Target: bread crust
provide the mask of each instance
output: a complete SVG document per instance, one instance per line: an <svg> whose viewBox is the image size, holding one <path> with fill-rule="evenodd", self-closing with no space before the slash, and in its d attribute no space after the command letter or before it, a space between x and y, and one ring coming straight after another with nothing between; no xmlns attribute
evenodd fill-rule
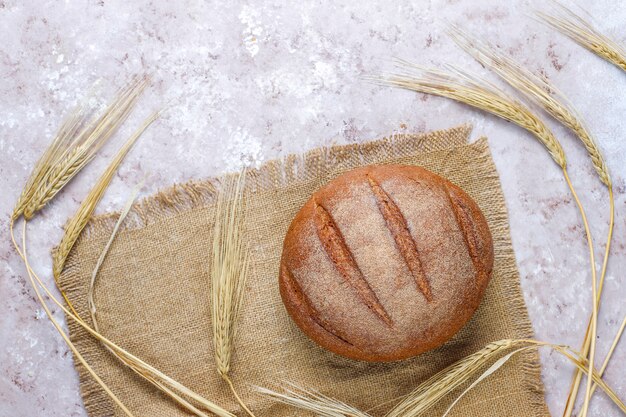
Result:
<svg viewBox="0 0 626 417"><path fill-rule="evenodd" d="M442 345L467 323L479 305L491 276L494 258L492 237L485 218L478 206L464 191L447 180L420 167L404 165L372 165L350 171L338 177L314 193L295 216L285 236L279 274L280 293L287 311L299 328L317 344L337 354L353 359L376 362L399 360L414 356Z"/></svg>

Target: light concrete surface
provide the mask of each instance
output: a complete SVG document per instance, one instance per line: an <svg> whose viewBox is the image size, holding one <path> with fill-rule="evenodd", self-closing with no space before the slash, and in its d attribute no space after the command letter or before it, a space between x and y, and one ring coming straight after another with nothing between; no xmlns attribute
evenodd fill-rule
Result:
<svg viewBox="0 0 626 417"><path fill-rule="evenodd" d="M525 131L494 117L447 100L365 83L363 76L390 68L391 57L401 57L427 65L458 64L500 84L499 80L461 51L443 32L442 21L455 22L476 35L486 37L532 70L543 74L567 95L595 133L613 174L617 201L615 238L599 325L598 357L601 361L626 311L625 177L626 173L626 75L559 34L530 19L528 15L544 1L414 1L256 2L241 0L226 2L178 1L69 1L0 0L0 223L3 238L0 243L0 416L85 416L72 356L45 316L27 282L24 268L6 235L9 214L30 171L70 108L101 79L95 97L103 103L134 73L149 72L154 82L127 123L96 159L30 226L30 248L35 269L51 284L49 250L60 240L63 226L122 141L153 109L169 108L131 152L98 208L98 212L119 209L137 182L147 175L143 196L174 183L209 176L324 145L360 142L395 132L418 132L469 123L474 125L473 138L487 135L500 173L510 215L512 235L528 309L538 339L579 347L591 306L589 264L581 221L561 174L541 145ZM591 165L577 139L551 120L547 120L567 151L571 174L590 216L599 261L608 220L607 192L595 176ZM549 406L554 415L560 415L573 368L554 353L542 352L542 368ZM586 6L600 28L626 44L626 7L618 2L601 0ZM626 400L626 344L619 345L605 380ZM619 416L617 408L598 390L591 407L593 416ZM54 316L63 322L62 312L54 308Z"/></svg>

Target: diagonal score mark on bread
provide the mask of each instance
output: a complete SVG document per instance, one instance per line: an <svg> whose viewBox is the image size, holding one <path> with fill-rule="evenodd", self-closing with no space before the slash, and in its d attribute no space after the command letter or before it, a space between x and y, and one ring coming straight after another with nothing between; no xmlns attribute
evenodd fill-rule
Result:
<svg viewBox="0 0 626 417"><path fill-rule="evenodd" d="M375 198L380 212L385 221L385 223L391 234L401 255L408 267L414 279L419 290L424 296L428 302L432 301L432 292L430 286L423 269L416 243L410 232L406 221L399 208L391 198L376 181L372 176L367 175L368 182Z"/></svg>
<svg viewBox="0 0 626 417"><path fill-rule="evenodd" d="M309 298L302 289L298 281L294 278L292 273L285 265L281 265L282 273L285 278L283 281L288 289L289 293L295 295L295 300L293 300L297 305L312 321L326 332L343 342L351 346L355 346L344 335L330 323L322 317Z"/></svg>
<svg viewBox="0 0 626 417"><path fill-rule="evenodd" d="M444 190L446 194L458 225L462 232L465 244L468 250L472 263L477 274L477 278L479 282L485 278L483 276L486 272L481 257L482 248L478 237L478 233L472 220L462 199L457 196L454 191L444 185Z"/></svg>
<svg viewBox="0 0 626 417"><path fill-rule="evenodd" d="M318 236L321 242L323 249L343 278L355 291L364 304L391 328L393 325L393 321L364 277L344 239L344 238L329 212L321 205L316 201L314 205L315 211L314 222Z"/></svg>

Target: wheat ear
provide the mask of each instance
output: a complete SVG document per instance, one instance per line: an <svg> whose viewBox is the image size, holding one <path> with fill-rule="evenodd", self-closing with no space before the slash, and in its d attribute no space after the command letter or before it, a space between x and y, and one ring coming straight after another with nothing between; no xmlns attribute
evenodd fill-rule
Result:
<svg viewBox="0 0 626 417"><path fill-rule="evenodd" d="M44 159L37 164L38 168L36 171L40 177L29 186L25 194L29 201L22 201L16 209L14 217L19 211L27 221L38 211L42 209L75 175L91 161L97 152L127 118L148 83L146 76L135 79L118 94L116 98L100 117L87 124L81 119L82 124L70 125L70 133L63 139L55 140L52 145L53 151L44 153Z"/></svg>
<svg viewBox="0 0 626 417"><path fill-rule="evenodd" d="M548 127L523 104L506 96L507 95L495 86L488 83L458 69L452 68L450 72L424 68L406 61L396 60L401 72L371 79L382 84L398 87L418 92L449 98L479 109L514 123L530 132L545 146L552 158L562 169L566 169L566 158L562 147Z"/></svg>
<svg viewBox="0 0 626 417"><path fill-rule="evenodd" d="M510 339L506 339L490 343L484 348L464 358L447 368L434 375L422 383L413 391L399 404L387 413L385 417L395 417L416 416L422 413L431 407L449 393L461 385L466 381L488 362L497 357L511 348L521 346L523 342Z"/></svg>
<svg viewBox="0 0 626 417"><path fill-rule="evenodd" d="M500 52L491 45L472 37L455 26L450 26L449 31L451 36L460 47L470 54L480 63L496 72L500 77L529 99L541 107L574 133L584 145L595 169L600 179L608 188L609 204L609 226L602 267L593 306L596 322L609 258L614 222L614 201L612 184L608 168L599 147L588 129L582 118L565 97L544 78L536 76L509 57ZM584 356L595 350L594 342L596 338L594 331L597 325L592 323L594 319L594 313L590 317L581 351ZM566 413L572 408L581 379L582 373L577 369L566 407ZM591 387L588 383L588 396L591 391ZM593 262L591 267L596 269Z"/></svg>
<svg viewBox="0 0 626 417"><path fill-rule="evenodd" d="M553 1L554 6L553 11L548 13L539 11L536 12L539 21L555 29L590 51L620 68L626 72L626 51L621 45L599 31L594 26L579 15L575 13L559 2Z"/></svg>
<svg viewBox="0 0 626 417"><path fill-rule="evenodd" d="M88 118L87 106L83 100L70 114L66 119L57 133L52 142L39 159L30 175L14 208L11 219L15 220L23 214L24 210L38 187L47 176L52 166L56 165L78 135L78 131L86 122Z"/></svg>
<svg viewBox="0 0 626 417"><path fill-rule="evenodd" d="M385 416L388 417L416 417L423 414L444 397L459 387L496 358L500 357L456 398L454 402L447 408L446 415L450 410L465 394L479 383L498 369L515 354L533 348L548 347L563 355L579 369L585 373L589 373L588 361L578 353L565 346L557 345L529 339L507 339L490 343L484 348L464 358L433 376L421 384L400 403ZM626 411L626 406L609 386L603 381L597 371L593 370L592 379L599 384L611 399L622 411ZM507 355L501 356L508 351Z"/></svg>
<svg viewBox="0 0 626 417"><path fill-rule="evenodd" d="M160 116L158 112L148 117L141 126L137 129L120 149L117 153L112 161L101 176L96 184L82 202L75 214L66 225L64 235L53 256L53 274L56 280L62 271L66 260L71 250L83 229L86 225L122 161L145 130Z"/></svg>
<svg viewBox="0 0 626 417"><path fill-rule="evenodd" d="M111 163L87 196L82 202L75 214L66 225L64 234L61 241L53 254L53 276L56 282L62 271L66 260L71 250L91 216L97 204L101 198L118 168L121 163L136 141L143 133L158 117L158 113L153 113L143 124L127 141L118 152ZM78 314L69 301L64 291L60 290L63 297L74 314L78 316Z"/></svg>
<svg viewBox="0 0 626 417"><path fill-rule="evenodd" d="M464 50L475 58L480 63L493 71L528 99L538 105L577 135L584 146L600 179L609 189L612 185L609 171L601 151L582 118L566 97L544 78L540 77L525 69L520 64L498 50L488 43L475 38L463 31L458 26L450 25L448 31L453 40Z"/></svg>
<svg viewBox="0 0 626 417"><path fill-rule="evenodd" d="M309 411L318 416L325 417L371 417L370 415L342 402L322 394L317 391L309 389L305 389L294 384L288 384L289 388L284 386L281 393L262 387L256 387L259 392L283 403L299 409Z"/></svg>
<svg viewBox="0 0 626 417"><path fill-rule="evenodd" d="M244 171L224 181L222 190L218 193L215 214L212 249L213 255L211 273L211 299L213 334L214 356L218 372L222 378L228 385L239 404L250 416L255 417L242 400L235 389L229 374L237 329L238 320L243 302L243 298L249 263L249 253L244 233L245 217L243 201L243 190L246 173Z"/></svg>

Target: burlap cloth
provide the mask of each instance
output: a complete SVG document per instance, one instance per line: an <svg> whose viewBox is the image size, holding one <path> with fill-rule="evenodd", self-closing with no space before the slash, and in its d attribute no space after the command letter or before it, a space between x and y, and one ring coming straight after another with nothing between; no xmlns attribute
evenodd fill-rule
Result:
<svg viewBox="0 0 626 417"><path fill-rule="evenodd" d="M251 173L246 185L247 225L251 248L251 268L231 376L249 407L259 416L300 416L309 414L272 401L254 391L253 385L275 388L283 380L322 392L379 417L428 376L497 339L533 337L522 294L509 234L507 213L497 173L485 138L468 145L469 125L420 135L403 135L367 143L312 150L304 155L267 163L259 170ZM286 313L279 297L277 275L284 234L298 209L315 190L344 171L367 164L414 163L442 175L463 188L477 201L489 223L495 246L495 269L485 297L473 319L450 341L442 347L409 360L381 365L347 360L319 348L298 329ZM209 276L214 194L211 179L172 187L137 204L120 230L100 271L95 294L101 333L182 383L238 415L243 415L216 371L213 358L209 296ZM450 414L456 416L547 416L537 354L533 351L518 356L468 394ZM128 407L139 416L188 416L186 412L125 368L73 322L69 320L70 337L96 371ZM86 296L90 275L118 217L112 213L92 220L69 257L59 283L83 317L89 317ZM124 415L77 363L82 394L88 413L94 417ZM430 415L441 415L453 397L448 395Z"/></svg>

